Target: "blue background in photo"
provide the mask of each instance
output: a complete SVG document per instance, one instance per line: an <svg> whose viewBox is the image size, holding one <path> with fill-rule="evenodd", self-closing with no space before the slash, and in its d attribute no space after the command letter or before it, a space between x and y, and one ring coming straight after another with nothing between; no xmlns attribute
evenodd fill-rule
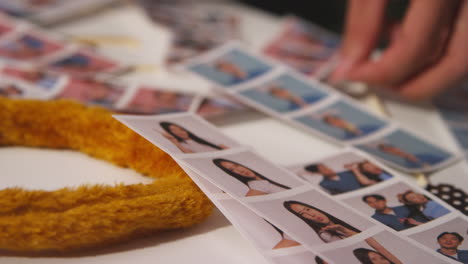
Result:
<svg viewBox="0 0 468 264"><path fill-rule="evenodd" d="M463 128L451 127L450 129L453 134L457 140L458 144L465 150L468 150L468 129Z"/></svg>
<svg viewBox="0 0 468 264"><path fill-rule="evenodd" d="M404 151L412 154L422 161L430 165L436 165L447 160L447 159L451 157L451 154L429 143L423 141L418 138L400 130L398 130L380 140L385 143L401 149ZM383 152L373 147L368 146L364 145L358 145L357 147L371 154L398 165L409 169L424 168L422 164L408 161L400 157Z"/></svg>
<svg viewBox="0 0 468 264"><path fill-rule="evenodd" d="M269 108L278 112L284 112L296 110L301 108L298 104L291 102L272 96L267 89L259 91L257 88L265 88L269 86L277 85L289 91L293 94L303 99L306 103L311 104L324 98L327 94L321 90L288 74L283 74L274 80L265 84L260 85L248 90L242 91L241 94Z"/></svg>
<svg viewBox="0 0 468 264"><path fill-rule="evenodd" d="M326 123L317 117L316 119L309 116L310 114L296 118L295 119L303 124L327 135L342 141L366 136L380 129L386 125L385 121L380 120L365 112L343 101L339 101L325 108L311 114L315 114L320 115L329 112L336 115L353 124L363 133L359 134L355 134L344 130L340 128L334 127Z"/></svg>
<svg viewBox="0 0 468 264"><path fill-rule="evenodd" d="M194 65L189 67L190 70L200 75L221 85L228 86L240 84L253 79L263 74L272 69L272 67L264 63L256 58L245 53L239 50L232 50L220 58L223 60L228 61L234 64L240 68L247 73L247 77L243 79L239 79L228 74L226 74L216 70L212 65L215 60L213 60L207 63L202 63Z"/></svg>

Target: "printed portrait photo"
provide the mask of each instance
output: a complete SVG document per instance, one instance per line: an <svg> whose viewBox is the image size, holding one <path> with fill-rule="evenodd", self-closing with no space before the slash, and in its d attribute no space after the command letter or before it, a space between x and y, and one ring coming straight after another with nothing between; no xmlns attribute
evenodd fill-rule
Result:
<svg viewBox="0 0 468 264"><path fill-rule="evenodd" d="M154 87L138 87L129 102L120 110L124 112L147 114L160 114L182 112L188 111L193 100L194 96L190 94L179 93Z"/></svg>
<svg viewBox="0 0 468 264"><path fill-rule="evenodd" d="M92 74L96 74L102 72L109 72L119 67L118 63L112 60L97 55L90 52L82 51L78 51L59 59L56 61L51 63L50 65L53 69L70 74L75 75Z"/></svg>
<svg viewBox="0 0 468 264"><path fill-rule="evenodd" d="M370 142L357 145L358 148L378 158L392 166L408 171L427 171L431 170L452 158L452 155L446 151L402 130L397 130L379 139Z"/></svg>
<svg viewBox="0 0 468 264"><path fill-rule="evenodd" d="M325 260L309 251L304 250L303 252L288 254L288 255L273 257L271 259L272 263L277 264L302 264L306 263L315 264L329 264L329 262L325 261Z"/></svg>
<svg viewBox="0 0 468 264"><path fill-rule="evenodd" d="M379 233L349 246L334 248L320 253L334 263L359 264L400 264L444 263L442 260L435 258L438 257L420 248L414 244L387 231L383 231Z"/></svg>
<svg viewBox="0 0 468 264"><path fill-rule="evenodd" d="M251 240L252 240L257 247L264 251L267 251L277 249L295 247L300 245L300 244L271 223L260 217L255 213L234 199L230 199L228 200L221 200L219 201L226 210L229 211L229 214L244 230L245 235Z"/></svg>
<svg viewBox="0 0 468 264"><path fill-rule="evenodd" d="M370 186L372 186L392 178L393 175L380 166L353 152L344 152L322 160L298 164L287 168L306 181L316 186L318 186L323 190L332 195L340 194L361 189Z"/></svg>
<svg viewBox="0 0 468 264"><path fill-rule="evenodd" d="M304 245L313 246L339 241L355 235L373 226L371 222L364 218L356 214L351 210L340 204L328 196L311 188L300 193L281 198L247 201L251 207L258 211L263 216L285 232L296 238L298 242Z"/></svg>
<svg viewBox="0 0 468 264"><path fill-rule="evenodd" d="M296 117L295 120L308 127L323 134L333 138L339 141L344 141L362 138L378 131L387 125L386 122L356 107L345 101L338 101L320 110L308 113L302 116Z"/></svg>
<svg viewBox="0 0 468 264"><path fill-rule="evenodd" d="M198 114L204 117L212 117L235 112L240 112L248 109L248 107L230 98L224 97L217 97L215 98L206 98L202 100L196 112Z"/></svg>
<svg viewBox="0 0 468 264"><path fill-rule="evenodd" d="M17 79L26 83L42 89L46 91L49 91L56 87L60 80L61 76L56 74L41 70L39 68L27 67L22 68L16 67L7 66L2 69L1 73L7 77Z"/></svg>
<svg viewBox="0 0 468 264"><path fill-rule="evenodd" d="M236 197L243 197L265 195L289 190L295 187L302 186L303 182L298 179L288 171L280 168L256 154L248 150L241 149L231 152L221 153L204 157L187 157L182 159L201 175L206 177L217 186L226 192Z"/></svg>
<svg viewBox="0 0 468 264"><path fill-rule="evenodd" d="M103 81L95 79L87 79L69 78L68 82L63 89L57 96L57 98L62 98L73 99L82 102L90 104L94 104L102 106L108 108L113 108L115 104L122 96L124 92L124 87L114 85L108 82Z"/></svg>
<svg viewBox="0 0 468 264"><path fill-rule="evenodd" d="M210 61L196 64L189 66L188 70L219 85L227 87L240 84L245 83L259 77L272 69L272 67L258 58L248 54L240 49L232 49L224 54Z"/></svg>
<svg viewBox="0 0 468 264"><path fill-rule="evenodd" d="M62 49L63 47L61 44L46 38L38 34L32 32L22 34L15 39L5 42L7 43L0 44L0 58L9 61L20 61L26 62L30 61L37 60L47 55L49 55Z"/></svg>
<svg viewBox="0 0 468 264"><path fill-rule="evenodd" d="M423 231L408 236L427 247L449 258L465 264L468 263L468 243L463 241L468 238L468 222L464 219L460 217L458 217Z"/></svg>
<svg viewBox="0 0 468 264"><path fill-rule="evenodd" d="M275 78L275 79L240 92L240 94L252 101L276 112L285 112L298 110L315 103L326 97L328 94L317 86L319 85L306 82L288 73L284 73Z"/></svg>
<svg viewBox="0 0 468 264"><path fill-rule="evenodd" d="M270 56L307 75L314 75L323 66L328 62L335 53L340 43L340 39L336 36L304 21L297 18L290 18L284 22L282 32L276 38L266 45L263 51L265 55Z"/></svg>
<svg viewBox="0 0 468 264"><path fill-rule="evenodd" d="M192 114L186 113L176 113L174 114L166 114L155 116L116 116L117 119L133 129L142 136L171 155L178 154L186 154L218 151L238 146L239 144L222 133L206 121Z"/></svg>
<svg viewBox="0 0 468 264"><path fill-rule="evenodd" d="M438 202L434 200L430 194L421 189L417 189L402 182L399 182L382 188L378 188L360 195L345 199L344 202L352 207L376 220L381 223L397 231L405 230L414 227L422 225L447 214L451 211Z"/></svg>

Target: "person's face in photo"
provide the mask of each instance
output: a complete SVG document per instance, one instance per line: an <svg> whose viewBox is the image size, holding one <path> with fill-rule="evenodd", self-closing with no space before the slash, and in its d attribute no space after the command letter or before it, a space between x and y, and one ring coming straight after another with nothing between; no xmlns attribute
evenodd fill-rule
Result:
<svg viewBox="0 0 468 264"><path fill-rule="evenodd" d="M366 161L361 163L361 169L365 172L367 172L373 174L377 174L377 175L382 173L384 171L381 168L374 164L368 161Z"/></svg>
<svg viewBox="0 0 468 264"><path fill-rule="evenodd" d="M220 72L233 76L240 79L243 79L247 77L247 73L244 71L239 67L233 63L230 62L226 60L220 60L215 63L215 69Z"/></svg>
<svg viewBox="0 0 468 264"><path fill-rule="evenodd" d="M416 205L422 205L428 202L428 199L422 194L414 192L409 192L404 195L404 198L408 203Z"/></svg>
<svg viewBox="0 0 468 264"><path fill-rule="evenodd" d="M374 209L378 211L382 211L383 210L387 207L386 200L378 199L374 197L367 197L365 200L365 201L368 205L369 206Z"/></svg>
<svg viewBox="0 0 468 264"><path fill-rule="evenodd" d="M462 243L456 235L450 234L446 234L442 236L437 240L437 241L441 248L448 249L458 249L458 248L461 244Z"/></svg>
<svg viewBox="0 0 468 264"><path fill-rule="evenodd" d="M330 223L330 219L325 215L317 210L308 207L300 204L291 204L291 209L299 215L306 219L308 219L316 223L328 225Z"/></svg>
<svg viewBox="0 0 468 264"><path fill-rule="evenodd" d="M379 150L386 153L404 158L411 160L417 160L417 158L411 154L406 152L401 149L400 148L385 144L380 144L378 147Z"/></svg>
<svg viewBox="0 0 468 264"><path fill-rule="evenodd" d="M330 168L323 164L319 164L317 165L318 173L319 173L325 177L330 177L335 175L337 173Z"/></svg>
<svg viewBox="0 0 468 264"><path fill-rule="evenodd" d="M271 87L269 91L270 94L274 97L281 99L286 100L290 99L293 95L287 90L280 86L276 85L272 87Z"/></svg>
<svg viewBox="0 0 468 264"><path fill-rule="evenodd" d="M168 128L169 128L170 132L177 137L182 139L183 140L188 140L189 138L189 132L187 131L183 128L174 124L170 124Z"/></svg>
<svg viewBox="0 0 468 264"><path fill-rule="evenodd" d="M340 117L336 115L326 115L323 117L323 121L329 125L335 127L342 129L347 130L351 127L350 126L349 122Z"/></svg>
<svg viewBox="0 0 468 264"><path fill-rule="evenodd" d="M234 173L250 178L257 178L257 176L253 171L246 167L242 166L242 165L227 161L222 161L220 164L221 166Z"/></svg>

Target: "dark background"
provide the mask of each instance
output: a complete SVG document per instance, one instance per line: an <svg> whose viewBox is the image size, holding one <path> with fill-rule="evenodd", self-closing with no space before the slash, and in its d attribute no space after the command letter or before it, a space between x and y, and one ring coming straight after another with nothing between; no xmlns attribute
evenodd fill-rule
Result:
<svg viewBox="0 0 468 264"><path fill-rule="evenodd" d="M276 0L238 0L241 2L280 15L284 15L293 14L315 23L335 32L342 33L347 2L346 0L288 0L284 1ZM403 15L408 3L408 0L390 0L387 12L387 18L391 21L399 20ZM382 0L373 0L377 2Z"/></svg>

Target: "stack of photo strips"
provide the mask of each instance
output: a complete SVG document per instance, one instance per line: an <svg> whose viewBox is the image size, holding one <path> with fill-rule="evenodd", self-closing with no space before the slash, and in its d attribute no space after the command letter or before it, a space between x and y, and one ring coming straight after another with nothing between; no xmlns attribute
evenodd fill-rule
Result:
<svg viewBox="0 0 468 264"><path fill-rule="evenodd" d="M207 117L245 109L242 105L230 99L221 97L215 98L210 98L189 93L176 91L171 87L127 83L116 81L115 77L119 74L127 72L130 66L101 55L87 47L72 44L66 39L22 20L14 19L5 15L0 15L0 96L15 98L58 99L63 98L76 100L88 104L98 105L119 112L141 114L151 114L193 111Z"/></svg>
<svg viewBox="0 0 468 264"><path fill-rule="evenodd" d="M216 90L226 94L251 107L294 126L333 142L346 146L352 146L377 158L388 165L403 171L411 173L431 172L445 167L457 160L457 156L443 148L430 143L418 136L402 128L392 121L378 116L370 112L352 99L335 91L324 83L303 76L290 68L249 50L238 43L231 42L186 62L181 68L203 78L213 84Z"/></svg>
<svg viewBox="0 0 468 264"><path fill-rule="evenodd" d="M468 235L468 218L435 196L411 183L364 152L356 148L349 148L330 156L298 164L292 164L285 169L269 161L248 147L243 146L200 117L191 113L178 113L149 116L115 115L117 119L172 156L232 223L270 263L280 264L309 263L345 263L349 264L370 263L468 263L468 247L461 243Z"/></svg>

